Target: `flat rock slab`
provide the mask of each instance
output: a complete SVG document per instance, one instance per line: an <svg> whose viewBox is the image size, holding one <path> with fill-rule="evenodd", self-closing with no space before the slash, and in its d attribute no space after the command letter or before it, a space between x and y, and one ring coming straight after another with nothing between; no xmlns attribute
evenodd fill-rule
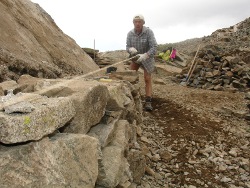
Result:
<svg viewBox="0 0 250 188"><path fill-rule="evenodd" d="M0 111L0 142L7 144L11 144L29 141L34 140L38 140L52 133L59 128L65 125L69 121L73 118L76 113L74 105L72 101L68 98L63 97L55 98L49 98L35 95L37 96L31 97L29 94L29 98L35 99L37 100L30 100L29 103L32 107L32 111L29 113L5 113L4 111ZM19 109L18 102L16 103L12 102L14 106Z"/></svg>
<svg viewBox="0 0 250 188"><path fill-rule="evenodd" d="M1 86L3 90L6 91L10 90L11 89L15 89L18 85L16 81L12 80L8 81L2 82L0 84L0 88Z"/></svg>
<svg viewBox="0 0 250 188"><path fill-rule="evenodd" d="M43 97L40 95L28 93L24 93L26 94L20 94L16 95L12 94L11 96L8 95L0 97L0 111L5 111L7 107L8 108L19 103L24 102L29 102L35 100L40 99Z"/></svg>
<svg viewBox="0 0 250 188"><path fill-rule="evenodd" d="M156 67L160 69L164 70L171 73L178 73L178 74L182 72L182 69L180 68L165 64L157 64Z"/></svg>
<svg viewBox="0 0 250 188"><path fill-rule="evenodd" d="M114 79L122 80L126 80L130 82L131 83L135 83L139 81L139 76L138 72L134 71L118 71L114 72L111 72L109 76L109 78Z"/></svg>

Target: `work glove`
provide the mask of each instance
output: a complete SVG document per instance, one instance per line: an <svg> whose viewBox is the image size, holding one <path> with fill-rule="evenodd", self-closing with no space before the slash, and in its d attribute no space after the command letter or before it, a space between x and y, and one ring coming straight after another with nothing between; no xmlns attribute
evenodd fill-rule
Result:
<svg viewBox="0 0 250 188"><path fill-rule="evenodd" d="M147 53L143 53L145 54L139 54L139 57L137 61L138 62L140 63L146 60L147 58L148 60L148 56L149 57Z"/></svg>
<svg viewBox="0 0 250 188"><path fill-rule="evenodd" d="M128 50L131 56L136 55L138 51L133 47L130 47L132 48L128 48L130 49Z"/></svg>

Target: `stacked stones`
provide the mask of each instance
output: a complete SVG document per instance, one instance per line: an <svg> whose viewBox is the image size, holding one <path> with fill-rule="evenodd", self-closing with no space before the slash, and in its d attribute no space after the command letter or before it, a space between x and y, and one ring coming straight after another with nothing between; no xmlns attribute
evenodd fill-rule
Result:
<svg viewBox="0 0 250 188"><path fill-rule="evenodd" d="M216 90L238 90L243 91L247 90L249 85L250 73L250 40L249 36L250 30L250 17L242 22L228 28L220 29L216 31L210 36L203 38L201 43L202 49L199 51L198 56L195 61L197 65L190 79L188 84L191 86L200 88ZM177 76L180 79L184 79L188 76L184 74L186 74L191 67L187 67L186 70L183 70L183 74ZM194 55L195 51L190 55Z"/></svg>
<svg viewBox="0 0 250 188"><path fill-rule="evenodd" d="M28 75L22 75L18 81L8 81L0 83L0 128L0 177L1 175L0 183L2 187L114 187L118 186L126 188L133 183L140 183L142 177L145 171L145 160L141 152L134 146L138 145L137 140L136 127L142 123L142 111L139 88L125 81L116 81L108 82L82 77L75 77L71 79L45 79L32 77Z"/></svg>
<svg viewBox="0 0 250 188"><path fill-rule="evenodd" d="M211 45L206 47L199 53L199 57L196 61L197 65L191 77L190 82L190 86L206 89L217 90L235 90L245 91L249 85L250 77L250 67L249 63L242 60L241 56L245 57L250 55L250 48L239 48L231 53L225 52L216 46ZM185 79L185 74L181 74L183 75L178 75L180 79ZM231 54L227 56L226 54ZM222 52L224 55L221 55Z"/></svg>

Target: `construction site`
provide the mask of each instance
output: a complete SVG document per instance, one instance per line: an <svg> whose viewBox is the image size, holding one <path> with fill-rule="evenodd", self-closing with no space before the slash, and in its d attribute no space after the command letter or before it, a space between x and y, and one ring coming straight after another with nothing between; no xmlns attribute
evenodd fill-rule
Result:
<svg viewBox="0 0 250 188"><path fill-rule="evenodd" d="M49 187L144 188L198 188L202 187L213 188L250 188L250 40L250 17L233 26L216 30L211 35L187 40L177 43L159 44L155 56L155 70L152 76L153 92L152 101L153 111L144 111L145 95L145 86L142 68L137 71L129 70L132 59L126 50L100 52L95 49L88 49L78 46L75 41L61 31L50 16L37 5L29 1L5 0L0 3L0 22L1 26L0 45L0 181L0 187ZM172 59L163 59L160 53L176 48L176 57Z"/></svg>

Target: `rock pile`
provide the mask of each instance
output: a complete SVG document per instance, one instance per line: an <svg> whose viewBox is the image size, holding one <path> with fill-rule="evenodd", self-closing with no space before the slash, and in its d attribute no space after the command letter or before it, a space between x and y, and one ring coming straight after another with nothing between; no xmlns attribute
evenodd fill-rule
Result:
<svg viewBox="0 0 250 188"><path fill-rule="evenodd" d="M242 22L232 27L215 31L212 35L204 38L201 44L202 48L199 52L194 64L194 70L192 75L186 75L192 66L190 62L189 67L183 70L183 74L177 76L179 80L186 81L187 77L191 76L189 84L190 86L207 89L218 90L238 90L243 91L247 90L250 84L250 39L249 35L250 31L250 17Z"/></svg>
<svg viewBox="0 0 250 188"><path fill-rule="evenodd" d="M195 63L193 74L189 76L191 76L189 85L195 87L206 89L217 90L232 90L236 89L242 91L246 91L250 84L250 64L242 60L241 56L245 56L250 55L250 48L240 48L236 50L230 55L225 55L229 53L227 53L222 50L216 46L210 45L203 48L199 53ZM177 76L181 79L186 79L187 75L183 74ZM191 68L187 69L186 68L185 72Z"/></svg>

